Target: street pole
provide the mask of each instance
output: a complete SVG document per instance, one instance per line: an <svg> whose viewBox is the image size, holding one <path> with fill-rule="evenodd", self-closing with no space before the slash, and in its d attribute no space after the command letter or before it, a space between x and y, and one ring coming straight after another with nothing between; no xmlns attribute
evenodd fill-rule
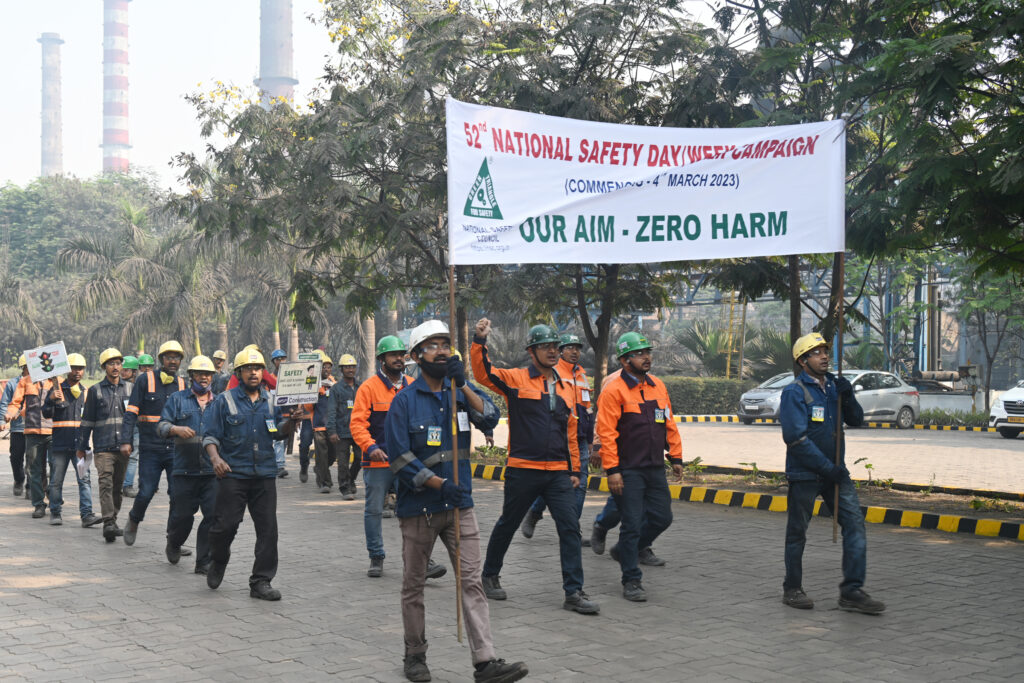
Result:
<svg viewBox="0 0 1024 683"><path fill-rule="evenodd" d="M454 561L457 620L457 642L462 643L462 586L460 545L461 541L461 509L455 508L455 542ZM453 471L454 469L453 480L455 485L459 487L459 448L458 437L456 388L453 381L450 387L450 405L452 437ZM456 320L455 293L455 266L450 264L448 281L449 291L450 325L454 325ZM441 219L439 215L439 224Z"/></svg>
<svg viewBox="0 0 1024 683"><path fill-rule="evenodd" d="M833 274L834 279L838 279L838 292L836 310L838 317L836 335L834 341L834 347L837 352L837 378L842 376L843 364L844 303L845 273L845 252L837 253L838 267L838 272ZM837 416L835 451L835 465L839 465L841 461L841 448L843 441L843 427L842 394L837 396ZM839 485L837 482L834 486L834 497L832 513L833 543L838 543Z"/></svg>

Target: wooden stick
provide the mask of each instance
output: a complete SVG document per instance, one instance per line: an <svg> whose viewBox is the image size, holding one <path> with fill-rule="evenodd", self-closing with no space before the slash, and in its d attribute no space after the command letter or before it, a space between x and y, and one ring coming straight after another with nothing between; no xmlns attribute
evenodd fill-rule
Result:
<svg viewBox="0 0 1024 683"><path fill-rule="evenodd" d="M833 345L837 352L837 378L842 377L843 360L844 306L845 268L845 253L841 251L838 255L838 278L839 282L837 310L838 318L837 330L834 340ZM841 448L843 441L842 395L838 395L837 400L837 417L835 453L835 465L839 465L841 461ZM838 542L839 485L837 482L834 486L833 523L833 544Z"/></svg>
<svg viewBox="0 0 1024 683"><path fill-rule="evenodd" d="M461 553L461 511L456 507L455 512L455 573L456 595L457 625L457 642L462 643L462 598ZM459 486L459 464L458 423L456 389L454 382L450 386L450 405L452 432L453 478L455 485ZM450 264L448 281L449 289L450 327L454 325L456 318L455 295L455 266Z"/></svg>

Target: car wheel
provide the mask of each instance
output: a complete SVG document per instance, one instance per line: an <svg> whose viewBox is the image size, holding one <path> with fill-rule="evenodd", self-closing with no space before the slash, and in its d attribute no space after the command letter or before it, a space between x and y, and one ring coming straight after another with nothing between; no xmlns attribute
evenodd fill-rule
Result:
<svg viewBox="0 0 1024 683"><path fill-rule="evenodd" d="M914 422L914 415L913 410L909 407L904 406L898 413L896 417L896 423L899 429L908 429L912 427Z"/></svg>
<svg viewBox="0 0 1024 683"><path fill-rule="evenodd" d="M1020 433L1023 430L1019 428L998 428L997 430L1000 435L1004 438L1009 439L1015 439Z"/></svg>
<svg viewBox="0 0 1024 683"><path fill-rule="evenodd" d="M750 425L754 422L753 418L741 417L740 420L744 425Z"/></svg>

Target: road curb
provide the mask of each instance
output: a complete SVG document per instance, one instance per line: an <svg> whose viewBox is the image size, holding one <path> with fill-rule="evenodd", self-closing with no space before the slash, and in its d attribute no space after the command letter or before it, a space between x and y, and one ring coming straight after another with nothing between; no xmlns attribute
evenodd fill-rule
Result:
<svg viewBox="0 0 1024 683"><path fill-rule="evenodd" d="M867 522L951 533L961 533L994 538L1003 538L1024 541L1024 524L988 519L980 519L956 515L945 515L871 506L860 506ZM787 508L787 496L672 484L668 484L672 498L684 502L712 504L777 512L785 512ZM503 480L505 467L494 465L472 464L473 477L491 480ZM608 492L606 477L590 476L587 490ZM813 515L829 517L826 510L822 515L822 500L815 500Z"/></svg>
<svg viewBox="0 0 1024 683"><path fill-rule="evenodd" d="M673 420L678 423L740 423L741 419L734 415L674 415ZM911 429L917 430L940 431L975 432L996 433L998 429L991 427L981 427L930 425L914 424ZM894 423L868 422L859 428L884 429L899 429ZM752 423L759 424L778 424L779 420L770 418L752 418ZM507 424L507 418L500 418L499 424Z"/></svg>

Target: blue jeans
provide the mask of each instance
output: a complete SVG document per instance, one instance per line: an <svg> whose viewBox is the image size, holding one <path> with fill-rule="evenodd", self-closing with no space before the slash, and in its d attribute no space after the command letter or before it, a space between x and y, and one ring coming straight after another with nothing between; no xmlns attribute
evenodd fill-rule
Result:
<svg viewBox="0 0 1024 683"><path fill-rule="evenodd" d="M142 523L149 504L158 490L161 474L164 473L167 480L167 490L170 508L168 518L167 531L170 532L170 520L174 517L175 507L173 484L173 451L149 451L140 454L139 489L129 514L129 519L137 523Z"/></svg>
<svg viewBox="0 0 1024 683"><path fill-rule="evenodd" d="M619 525L621 521L621 515L613 495L609 495L605 505L601 512L595 517L595 523L607 531L612 529Z"/></svg>
<svg viewBox="0 0 1024 683"><path fill-rule="evenodd" d="M308 468L310 460L309 455L310 448L313 442L313 430L311 420L303 420L301 426L299 448L300 467L304 469Z"/></svg>
<svg viewBox="0 0 1024 683"><path fill-rule="evenodd" d="M621 528L617 545L622 576L622 583L641 580L642 576L638 561L639 550L651 546L656 538L669 527L672 521L671 498L664 469L657 467L621 470L624 485L622 495L615 496L615 501L621 513Z"/></svg>
<svg viewBox="0 0 1024 683"><path fill-rule="evenodd" d="M510 467L505 470L504 500L502 512L490 536L482 576L497 576L502 569L504 556L517 529L537 496L543 496L549 508L559 536L560 556L564 591L567 596L583 589L584 577L581 556L581 536L575 496L569 475L566 471L550 471Z"/></svg>
<svg viewBox="0 0 1024 683"><path fill-rule="evenodd" d="M389 467L363 467L363 475L365 488L364 523L364 530L368 555L372 559L385 557L382 534L382 515L386 494L393 486L395 477Z"/></svg>
<svg viewBox="0 0 1024 683"><path fill-rule="evenodd" d="M214 475L187 476L183 475L173 475L174 485L174 501L173 516L169 519L167 543L173 547L180 547L188 538L193 526L195 513L201 509L203 518L198 528L196 538L196 567L208 565L211 561L210 549L208 536L210 528L214 522L218 481Z"/></svg>
<svg viewBox="0 0 1024 683"><path fill-rule="evenodd" d="M85 518L92 513L92 501L90 475L87 469L84 477L79 477L76 465L76 456L74 451L52 451L51 456L51 475L49 487L49 498L51 514L60 515L64 501L62 496L64 479L69 465L74 471L78 485L80 517Z"/></svg>
<svg viewBox="0 0 1024 683"><path fill-rule="evenodd" d="M785 544L785 570L784 589L802 588L802 557L806 540L806 531L813 512L814 502L817 496L821 495L825 507L832 512L834 501L834 488L831 482L820 479L805 481L790 481L787 499L788 514ZM866 536L864 519L854 483L847 477L839 486L839 501L838 522L842 530L843 545L842 566L844 579L840 585L840 594L845 595L864 586L866 571Z"/></svg>
<svg viewBox="0 0 1024 683"><path fill-rule="evenodd" d="M286 465L286 442L283 440L276 440L273 445L274 445L275 458L278 469L284 469Z"/></svg>
<svg viewBox="0 0 1024 683"><path fill-rule="evenodd" d="M138 468L139 454L139 437L137 428L136 428L133 441L133 449L129 459L122 487L124 489L134 486L136 474Z"/></svg>
<svg viewBox="0 0 1024 683"><path fill-rule="evenodd" d="M581 517L587 489L590 452L590 445L585 441L579 441L579 446L581 470L580 486L574 490L577 509L577 520ZM532 514L539 519L542 515L547 506L543 496L538 496L534 502L530 509Z"/></svg>

